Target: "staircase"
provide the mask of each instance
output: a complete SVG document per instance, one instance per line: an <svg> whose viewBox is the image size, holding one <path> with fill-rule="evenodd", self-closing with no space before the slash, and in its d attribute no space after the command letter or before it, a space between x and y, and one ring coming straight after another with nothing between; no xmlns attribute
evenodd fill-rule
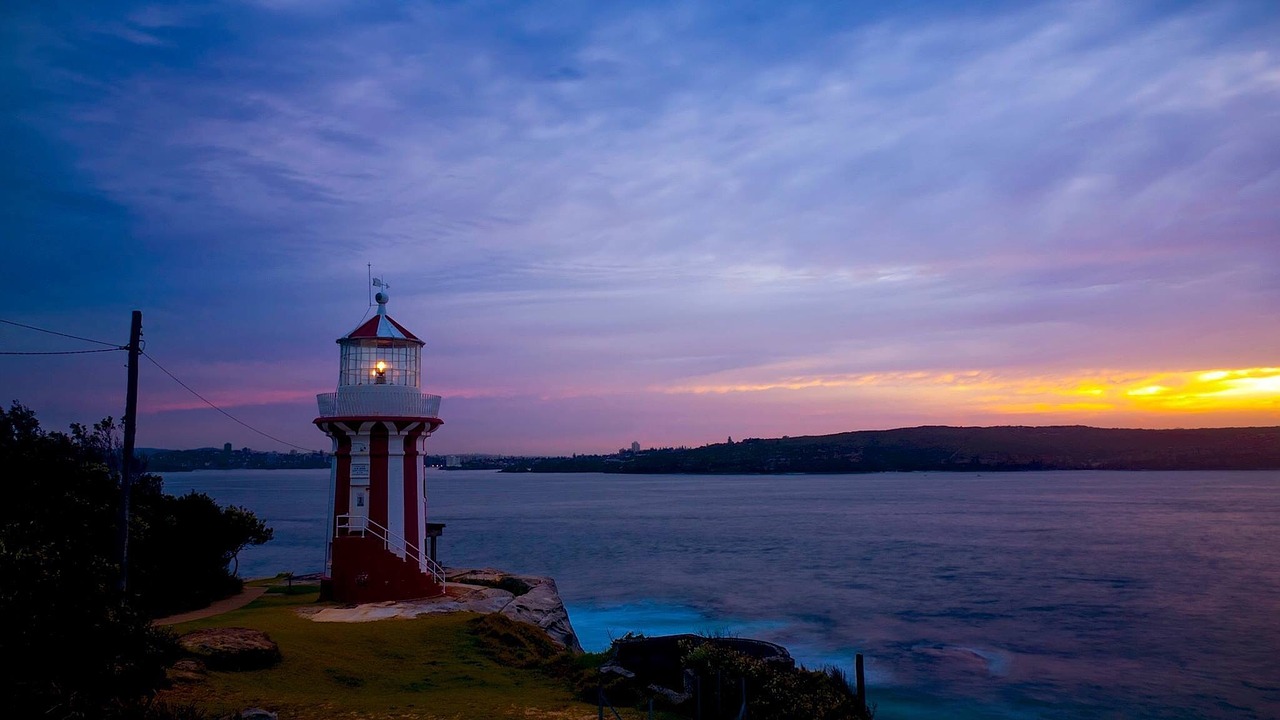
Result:
<svg viewBox="0 0 1280 720"><path fill-rule="evenodd" d="M405 539L391 532L387 528L365 516L355 515L337 515L335 522L335 537L372 537L382 541L384 549L400 557L417 560L419 571L431 577L443 590L446 582L443 567Z"/></svg>

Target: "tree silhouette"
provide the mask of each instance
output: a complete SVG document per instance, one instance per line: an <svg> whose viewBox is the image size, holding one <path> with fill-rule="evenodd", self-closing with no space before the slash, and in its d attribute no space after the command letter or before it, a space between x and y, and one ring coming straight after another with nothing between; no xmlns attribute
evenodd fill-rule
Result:
<svg viewBox="0 0 1280 720"><path fill-rule="evenodd" d="M175 609L193 608L240 589L240 582L227 567L244 546L268 541L272 532L244 508L221 508L206 495L192 494L178 498L163 494L161 478L147 474L137 479L132 492L129 592L118 591L117 516L119 499L117 430L110 418L90 427L73 424L70 434L42 430L34 413L16 402L7 412L0 411L0 466L6 474L7 513L0 525L0 655L11 660L0 677L0 697L6 698L5 714L13 717L118 718L163 681L165 663L173 648L171 636L152 627L150 617Z"/></svg>

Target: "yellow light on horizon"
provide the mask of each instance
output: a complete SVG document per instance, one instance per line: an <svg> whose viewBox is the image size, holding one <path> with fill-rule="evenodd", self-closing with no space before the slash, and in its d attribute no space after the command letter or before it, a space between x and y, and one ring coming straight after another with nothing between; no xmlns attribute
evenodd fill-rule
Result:
<svg viewBox="0 0 1280 720"><path fill-rule="evenodd" d="M895 401L936 415L951 412L1057 416L1074 421L1101 422L1106 415L1197 415L1209 413L1259 413L1280 411L1280 367L1251 367L1222 369L1142 370L1085 369L1049 374L1036 374L975 370L956 370L815 374L796 374L789 367L780 372L769 368L746 369L695 378L689 385L661 388L659 392L699 394L792 393L829 402L837 398L861 401Z"/></svg>
<svg viewBox="0 0 1280 720"><path fill-rule="evenodd" d="M1226 387L1220 390L1205 394L1225 396L1280 394L1280 375L1270 377L1254 377L1234 378L1223 383Z"/></svg>

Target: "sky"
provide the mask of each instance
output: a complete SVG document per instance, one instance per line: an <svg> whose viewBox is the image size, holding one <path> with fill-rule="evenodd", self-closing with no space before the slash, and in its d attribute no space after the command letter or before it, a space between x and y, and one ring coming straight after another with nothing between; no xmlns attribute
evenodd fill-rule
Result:
<svg viewBox="0 0 1280 720"><path fill-rule="evenodd" d="M142 310L147 355L211 402L279 443L226 418L143 359L137 444L144 447L329 448L314 425L315 396L337 385L337 339L369 313L368 270L391 283L389 313L424 340L424 391L441 395L444 425L429 442L430 452L529 454L611 452L634 441L653 447L932 424L1196 427L1280 424L1280 7L1273 2L824 2L380 2L373 0L72 3L13 1L0 8L0 319L124 345L132 309ZM0 400L23 402L51 429L124 413L124 353L0 356ZM0 352L83 350L101 346L0 324Z"/></svg>

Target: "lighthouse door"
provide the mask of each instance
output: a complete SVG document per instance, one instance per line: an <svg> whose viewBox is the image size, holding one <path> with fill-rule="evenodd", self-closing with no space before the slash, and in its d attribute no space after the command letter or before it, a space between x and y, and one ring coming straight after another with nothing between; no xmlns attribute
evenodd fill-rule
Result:
<svg viewBox="0 0 1280 720"><path fill-rule="evenodd" d="M368 495L366 487L352 487L351 492L350 513L350 522L349 527L352 532L362 534L367 530L368 506Z"/></svg>

